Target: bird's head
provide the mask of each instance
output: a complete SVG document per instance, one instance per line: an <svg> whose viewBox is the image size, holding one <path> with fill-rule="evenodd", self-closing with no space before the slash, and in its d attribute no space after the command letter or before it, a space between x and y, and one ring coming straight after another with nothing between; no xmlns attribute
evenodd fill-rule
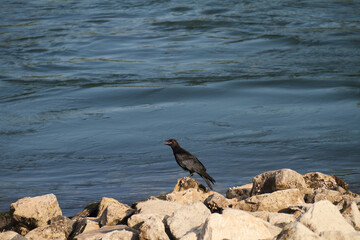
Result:
<svg viewBox="0 0 360 240"><path fill-rule="evenodd" d="M174 139L169 139L165 141L165 145L169 145L170 147L174 147L178 145L178 142Z"/></svg>

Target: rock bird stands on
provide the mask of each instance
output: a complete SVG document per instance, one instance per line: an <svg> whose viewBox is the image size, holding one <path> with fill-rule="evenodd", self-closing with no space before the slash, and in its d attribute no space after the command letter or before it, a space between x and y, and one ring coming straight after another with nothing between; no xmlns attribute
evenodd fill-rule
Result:
<svg viewBox="0 0 360 240"><path fill-rule="evenodd" d="M170 146L172 149L177 163L185 170L189 171L190 173L189 177L193 176L194 172L200 175L204 180L206 182L210 189L212 189L211 183L214 185L215 181L206 171L206 169L204 165L193 155L185 150L185 149L181 148L177 141L174 139L170 139L165 142L165 144Z"/></svg>

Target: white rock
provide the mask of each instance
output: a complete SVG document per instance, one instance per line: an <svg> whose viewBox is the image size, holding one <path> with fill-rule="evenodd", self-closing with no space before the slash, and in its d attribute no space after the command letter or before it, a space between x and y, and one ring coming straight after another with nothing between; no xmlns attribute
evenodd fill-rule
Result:
<svg viewBox="0 0 360 240"><path fill-rule="evenodd" d="M327 240L360 240L360 233L358 232L349 233L345 233L340 231L328 231L321 233L321 236Z"/></svg>
<svg viewBox="0 0 360 240"><path fill-rule="evenodd" d="M152 217L156 217L161 219L162 220L163 220L171 215L178 209L184 206L180 204L175 202L170 202L162 200L154 199L138 203L136 207L138 213L131 216L128 220L128 226L133 228L138 229L144 221Z"/></svg>
<svg viewBox="0 0 360 240"><path fill-rule="evenodd" d="M155 200L150 200L138 203L136 207L138 213L155 213L165 215L170 215L175 211L183 206L183 205L173 202L166 201L162 200L154 199Z"/></svg>
<svg viewBox="0 0 360 240"><path fill-rule="evenodd" d="M284 226L296 221L296 218L291 214L280 213L270 212L268 217L267 221L271 224L278 227L283 228Z"/></svg>
<svg viewBox="0 0 360 240"><path fill-rule="evenodd" d="M235 240L239 239L243 240L264 239L272 239L275 235L269 231L270 224L245 212L246 211L231 209L225 209L222 214L215 213L210 215L207 219L205 223L201 234L201 238L205 240L217 240L228 239Z"/></svg>
<svg viewBox="0 0 360 240"><path fill-rule="evenodd" d="M346 221L340 213L337 207L333 205L330 201L326 200L322 200L313 204L313 206L308 209L299 219L300 222L313 231L318 234L325 231L334 231L351 232L355 232L354 228Z"/></svg>
<svg viewBox="0 0 360 240"><path fill-rule="evenodd" d="M133 232L125 230L117 230L119 231L115 231L105 234L99 239L101 240L133 240L137 239L137 238Z"/></svg>
<svg viewBox="0 0 360 240"><path fill-rule="evenodd" d="M48 221L53 218L62 215L62 212L59 206L56 196L53 194L49 194L41 196L33 197L28 197L20 199L16 202L11 204L11 210L13 213L13 219L17 222L26 226L30 229L36 228L37 227L46 226Z"/></svg>
<svg viewBox="0 0 360 240"><path fill-rule="evenodd" d="M169 228L172 235L177 239L181 238L181 237L202 225L210 214L210 210L201 202L196 202L190 205L186 205L179 209L174 212L167 220L167 224Z"/></svg>
<svg viewBox="0 0 360 240"><path fill-rule="evenodd" d="M277 212L280 210L287 208L291 206L300 205L304 204L303 194L297 189L287 189L285 190L281 190L270 193L258 195L255 195L251 197L241 201L233 204L233 208L248 211L262 211Z"/></svg>
<svg viewBox="0 0 360 240"><path fill-rule="evenodd" d="M281 170L269 171L258 175L253 178L253 187L250 195L256 195L265 193L269 193L280 190L291 189L297 188L302 192L307 190L307 186L304 179L302 175L290 169L279 169Z"/></svg>
<svg viewBox="0 0 360 240"><path fill-rule="evenodd" d="M73 239L76 240L115 240L119 239L124 240L130 240L137 239L138 235L137 231L127 226L123 225L116 225L114 226L106 226L99 229L80 234Z"/></svg>
<svg viewBox="0 0 360 240"><path fill-rule="evenodd" d="M25 237L29 240L49 240L47 239L56 240L67 240L67 238L65 232L57 230L55 230L49 226L45 227L39 227L34 229L25 235Z"/></svg>
<svg viewBox="0 0 360 240"><path fill-rule="evenodd" d="M200 233L202 229L200 228L197 229L193 231L189 232L179 239L182 240L198 240L199 238Z"/></svg>
<svg viewBox="0 0 360 240"><path fill-rule="evenodd" d="M318 235L313 232L301 223L299 222L294 222L285 226L281 233L278 235L276 239L279 240L319 240L323 239Z"/></svg>
<svg viewBox="0 0 360 240"><path fill-rule="evenodd" d="M204 202L205 205L213 212L219 212L223 209L227 207L232 204L232 200L226 198L222 195L220 193L216 193L216 192L207 197Z"/></svg>
<svg viewBox="0 0 360 240"><path fill-rule="evenodd" d="M157 217L151 217L144 221L140 228L140 234L139 236L140 240L169 240L169 238L165 231L165 226L161 219Z"/></svg>
<svg viewBox="0 0 360 240"><path fill-rule="evenodd" d="M76 236L82 233L85 233L91 231L96 230L100 228L98 221L98 219L94 218L86 218L88 217L82 219L78 219L74 225L74 229L72 235L72 236Z"/></svg>
<svg viewBox="0 0 360 240"><path fill-rule="evenodd" d="M358 207L356 203L353 201L347 209L345 209L345 210L342 215L343 215L348 222L349 223L355 228L355 229L360 230L360 212Z"/></svg>
<svg viewBox="0 0 360 240"><path fill-rule="evenodd" d="M122 221L127 217L134 213L135 210L134 210L127 205L123 204L112 198L103 197L100 203L99 208L99 212L98 216L100 220L100 226L108 225L109 226L118 224Z"/></svg>
<svg viewBox="0 0 360 240"><path fill-rule="evenodd" d="M67 240L69 236L73 229L73 227L74 221L73 221L66 217L60 216L57 217L52 219L51 219L49 225L36 228L26 234L26 238L30 240L49 240L47 239L56 240Z"/></svg>
<svg viewBox="0 0 360 240"><path fill-rule="evenodd" d="M185 205L191 204L191 203L199 201L204 201L209 195L213 193L214 192L209 192L205 193L199 190L192 188L186 190L173 192L166 195L166 200L172 202L176 202Z"/></svg>
<svg viewBox="0 0 360 240"><path fill-rule="evenodd" d="M169 216L167 215L151 213L138 213L140 214L135 214L131 216L128 220L127 225L130 227L137 229L139 229L144 222L148 219L153 218L158 218L161 220L163 220L165 216Z"/></svg>
<svg viewBox="0 0 360 240"><path fill-rule="evenodd" d="M13 231L8 231L0 233L0 239L3 240L26 240L28 239L23 236Z"/></svg>

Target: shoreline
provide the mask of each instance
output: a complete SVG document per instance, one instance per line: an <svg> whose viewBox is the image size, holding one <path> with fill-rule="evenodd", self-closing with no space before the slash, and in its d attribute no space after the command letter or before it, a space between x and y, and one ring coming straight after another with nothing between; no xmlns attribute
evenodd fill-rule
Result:
<svg viewBox="0 0 360 240"><path fill-rule="evenodd" d="M90 203L83 210L72 217L64 217L54 194L23 198L11 204L9 212L0 214L0 239L19 239L26 240L59 239L63 240L104 239L227 239L335 239L343 238L350 239L360 239L360 195L350 191L347 183L338 177L326 175L319 172L307 173L302 175L290 169L282 169L265 172L254 177L252 183L240 186L236 186L228 189L225 196L215 191L211 191L192 178L187 177L179 179L172 192L153 197L134 203L130 206L122 203L113 198L103 197L100 202Z"/></svg>

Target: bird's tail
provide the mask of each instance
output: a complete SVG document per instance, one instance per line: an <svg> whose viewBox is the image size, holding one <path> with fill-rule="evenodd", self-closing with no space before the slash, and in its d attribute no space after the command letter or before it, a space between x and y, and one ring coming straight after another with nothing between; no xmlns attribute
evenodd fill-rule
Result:
<svg viewBox="0 0 360 240"><path fill-rule="evenodd" d="M208 186L211 190L213 189L211 185L211 183L214 184L216 182L210 175L205 172L206 173L199 174L204 180L207 184Z"/></svg>

